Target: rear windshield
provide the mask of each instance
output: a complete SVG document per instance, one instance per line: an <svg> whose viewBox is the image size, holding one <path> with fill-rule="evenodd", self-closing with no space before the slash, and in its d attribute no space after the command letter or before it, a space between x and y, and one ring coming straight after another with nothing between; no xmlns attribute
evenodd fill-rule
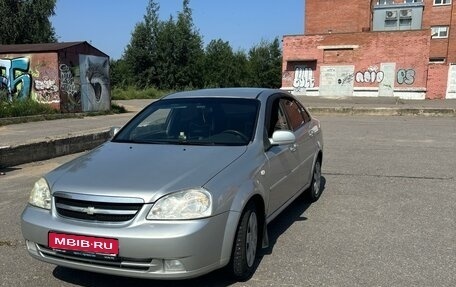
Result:
<svg viewBox="0 0 456 287"><path fill-rule="evenodd" d="M259 107L258 99L207 98L201 99L195 98L193 99L178 99L160 100L147 107L123 128L114 138L113 142L122 142L152 144L175 144L198 145L246 145L253 140Z"/></svg>

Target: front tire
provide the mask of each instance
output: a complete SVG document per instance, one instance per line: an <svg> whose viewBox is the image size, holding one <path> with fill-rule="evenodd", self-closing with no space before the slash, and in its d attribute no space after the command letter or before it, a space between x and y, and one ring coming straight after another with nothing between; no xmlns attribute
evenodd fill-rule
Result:
<svg viewBox="0 0 456 287"><path fill-rule="evenodd" d="M259 219L255 205L250 203L244 210L241 216L241 219L238 226L235 238L230 266L231 271L234 278L239 281L246 281L253 275L257 262L257 255L259 248L259 233L260 230L259 225Z"/></svg>

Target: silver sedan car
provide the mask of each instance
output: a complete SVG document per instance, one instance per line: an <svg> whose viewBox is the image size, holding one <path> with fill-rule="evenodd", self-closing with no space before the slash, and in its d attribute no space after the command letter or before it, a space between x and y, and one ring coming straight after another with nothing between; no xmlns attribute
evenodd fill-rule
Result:
<svg viewBox="0 0 456 287"><path fill-rule="evenodd" d="M312 117L299 101L287 92L269 89L234 88L189 91L171 94L147 106L114 135L111 140L88 153L50 172L36 182L32 190L28 204L22 215L22 231L29 254L39 260L71 268L116 275L145 278L178 279L194 277L224 267L238 280L247 280L254 273L260 249L268 245L267 225L296 198L303 193L311 201L317 200L321 193L321 167L323 155L322 133L319 121Z"/></svg>

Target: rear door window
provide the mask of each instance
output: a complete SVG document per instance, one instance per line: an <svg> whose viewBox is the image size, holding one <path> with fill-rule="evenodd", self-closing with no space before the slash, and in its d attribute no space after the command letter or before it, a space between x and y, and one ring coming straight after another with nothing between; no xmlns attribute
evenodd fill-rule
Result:
<svg viewBox="0 0 456 287"><path fill-rule="evenodd" d="M281 99L281 105L283 106L286 113L288 117L290 125L293 131L295 131L304 125L305 125L305 123L309 121L309 118L304 117L303 114L305 111L299 103L295 101L290 99L284 98L285 99Z"/></svg>

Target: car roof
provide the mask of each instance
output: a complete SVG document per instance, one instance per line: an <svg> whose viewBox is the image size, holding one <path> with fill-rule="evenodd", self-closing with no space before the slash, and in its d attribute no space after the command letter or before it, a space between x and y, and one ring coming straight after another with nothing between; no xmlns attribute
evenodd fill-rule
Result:
<svg viewBox="0 0 456 287"><path fill-rule="evenodd" d="M266 97L274 93L281 92L285 92L280 90L275 89L261 88L214 88L212 89L204 89L188 91L178 92L166 96L162 99L193 98L238 98L255 99L260 97L260 95L265 95Z"/></svg>

